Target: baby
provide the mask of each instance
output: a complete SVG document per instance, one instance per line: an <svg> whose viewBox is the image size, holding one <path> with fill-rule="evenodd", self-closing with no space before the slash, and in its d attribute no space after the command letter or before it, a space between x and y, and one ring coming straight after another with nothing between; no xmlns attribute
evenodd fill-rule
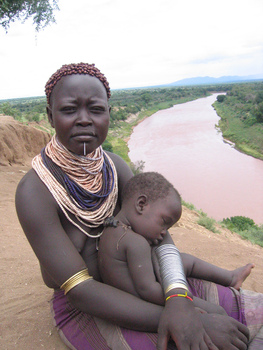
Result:
<svg viewBox="0 0 263 350"><path fill-rule="evenodd" d="M175 224L181 217L182 209L180 196L176 189L161 174L154 172L146 172L135 176L128 181L122 193L122 208L116 217L111 217L105 221L105 228L99 244L99 268L103 282L123 290L152 303L164 305L165 301L158 271L158 265L154 255L154 247L159 244L173 243L167 230ZM182 261L186 276L211 281L225 286L229 286L239 289L246 278L250 273L254 265L250 264L232 271L225 270L210 264L188 254L181 254ZM194 299L195 306L207 312L223 313L221 307L195 297Z"/></svg>

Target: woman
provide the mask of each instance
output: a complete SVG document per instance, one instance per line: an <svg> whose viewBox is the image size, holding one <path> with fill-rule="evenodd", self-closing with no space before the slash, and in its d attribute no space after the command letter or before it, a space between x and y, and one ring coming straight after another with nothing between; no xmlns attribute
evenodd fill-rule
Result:
<svg viewBox="0 0 263 350"><path fill-rule="evenodd" d="M106 218L117 213L120 206L119 193L132 174L125 162L115 154L103 152L101 146L107 135L109 125L110 109L108 102L110 91L107 80L94 65L81 64L65 65L51 76L46 85L47 112L50 123L57 133L41 154L34 158L31 169L24 177L18 186L16 196L16 206L19 219L25 233L39 261L44 283L54 290L52 309L56 325L63 340L71 349L155 349L157 338L155 332L159 332L157 349L165 349L170 335L179 349L247 349L248 331L246 326L227 316L202 314L195 310L191 301L186 298L171 298L164 308L144 301L100 282L97 263L97 240L101 233L101 226ZM182 289L174 288L170 293L180 293ZM169 346L174 349L173 341Z"/></svg>

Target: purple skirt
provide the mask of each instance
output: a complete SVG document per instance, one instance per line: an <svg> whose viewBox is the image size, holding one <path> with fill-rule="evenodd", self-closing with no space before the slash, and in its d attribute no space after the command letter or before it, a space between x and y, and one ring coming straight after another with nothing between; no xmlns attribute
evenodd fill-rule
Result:
<svg viewBox="0 0 263 350"><path fill-rule="evenodd" d="M52 313L55 325L59 333L61 338L70 349L79 350L107 350L111 349L116 350L137 350L141 349L148 350L156 350L157 333L147 333L126 329L115 325L107 321L91 316L76 309L69 303L63 291L55 291L51 304ZM248 326L250 333L250 337L251 343L248 350L263 350L263 331L262 327L263 321L263 294L246 291L239 292L231 288L225 287L209 282L193 279L188 279L189 286L193 295L223 307L229 316ZM168 350L175 350L176 348L173 342L169 342Z"/></svg>

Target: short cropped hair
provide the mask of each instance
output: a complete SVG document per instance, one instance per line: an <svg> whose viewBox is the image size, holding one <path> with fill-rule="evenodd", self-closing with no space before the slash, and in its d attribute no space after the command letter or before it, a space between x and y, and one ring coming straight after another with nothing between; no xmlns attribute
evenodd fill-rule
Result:
<svg viewBox="0 0 263 350"><path fill-rule="evenodd" d="M124 203L130 199L134 194L138 193L146 195L149 201L152 202L156 201L156 200L165 198L173 189L178 196L178 199L181 203L181 197L177 190L174 187L164 176L157 172L145 172L134 176L127 182L123 190L122 195L122 203Z"/></svg>
<svg viewBox="0 0 263 350"><path fill-rule="evenodd" d="M68 75L77 74L83 74L93 76L99 79L103 84L106 90L107 94L107 98L109 99L111 95L109 84L105 76L101 72L94 64L90 64L81 62L82 63L74 64L68 64L64 65L59 69L50 77L45 86L45 92L47 100L48 105L50 105L50 97L53 90L58 81L63 77Z"/></svg>

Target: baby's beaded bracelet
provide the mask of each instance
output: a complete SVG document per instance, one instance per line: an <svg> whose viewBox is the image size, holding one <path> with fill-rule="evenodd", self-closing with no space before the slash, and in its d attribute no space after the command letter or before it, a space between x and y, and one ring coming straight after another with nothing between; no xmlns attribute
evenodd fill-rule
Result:
<svg viewBox="0 0 263 350"><path fill-rule="evenodd" d="M194 300L189 296L188 295L186 290L185 294L174 294L167 297L166 300L167 302L170 298L177 297L183 297L188 299L192 301Z"/></svg>

